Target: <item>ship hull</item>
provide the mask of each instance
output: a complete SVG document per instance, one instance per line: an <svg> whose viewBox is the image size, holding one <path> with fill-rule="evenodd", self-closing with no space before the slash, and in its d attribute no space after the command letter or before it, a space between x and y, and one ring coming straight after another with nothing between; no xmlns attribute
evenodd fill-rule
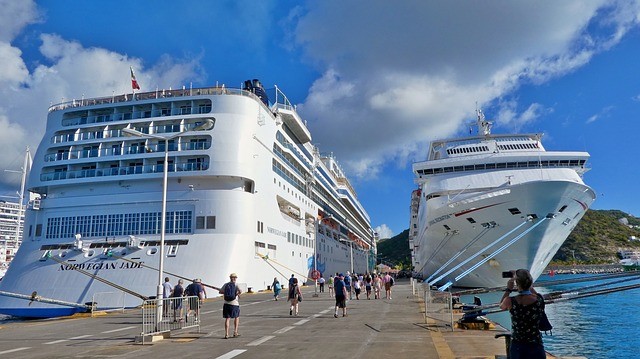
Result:
<svg viewBox="0 0 640 359"><path fill-rule="evenodd" d="M440 285L451 282L458 287L496 287L506 284L501 272L522 268L529 269L534 279L540 275L596 197L589 187L579 182L557 180L528 182L470 195L462 195L451 201L444 197L433 198L428 201L420 200L420 234L414 240L418 271L429 283ZM474 270L470 268L490 257Z"/></svg>

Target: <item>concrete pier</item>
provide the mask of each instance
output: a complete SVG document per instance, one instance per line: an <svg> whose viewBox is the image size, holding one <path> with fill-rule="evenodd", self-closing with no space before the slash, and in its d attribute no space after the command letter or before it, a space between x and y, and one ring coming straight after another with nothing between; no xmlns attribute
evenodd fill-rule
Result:
<svg viewBox="0 0 640 359"><path fill-rule="evenodd" d="M300 304L299 317L289 316L289 304L284 297L275 302L271 292L243 294L241 299L240 337L224 339L224 321L221 314L222 302L219 298L206 301L201 311L202 323L200 330L187 330L172 332L170 338L143 345L134 343L141 330L141 310L130 310L91 317L79 317L9 323L0 327L0 357L21 358L174 358L178 357L201 358L318 358L500 358L505 356L504 340L493 338L497 331L451 330L424 321L422 300L411 295L411 284L400 279L393 288L392 299L367 300L365 294L358 300L349 301L348 316L334 318L334 301L326 291L313 298L314 287L303 287L304 299Z"/></svg>

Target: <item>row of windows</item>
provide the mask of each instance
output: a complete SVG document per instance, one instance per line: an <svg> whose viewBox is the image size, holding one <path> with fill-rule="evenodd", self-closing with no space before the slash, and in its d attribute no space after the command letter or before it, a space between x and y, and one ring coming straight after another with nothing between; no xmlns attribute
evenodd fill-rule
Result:
<svg viewBox="0 0 640 359"><path fill-rule="evenodd" d="M539 149L539 145L536 141L536 143L531 143L513 144L509 144L503 145L499 144L498 147L499 150L516 150L535 149Z"/></svg>
<svg viewBox="0 0 640 359"><path fill-rule="evenodd" d="M480 170L487 170L511 168L538 168L561 167L583 167L587 160L575 160L561 160L539 161L517 162L493 163L448 167L423 169L417 170L418 175L429 175L454 172L458 172Z"/></svg>
<svg viewBox="0 0 640 359"><path fill-rule="evenodd" d="M309 248L313 248L313 240L307 237L301 236L294 233L288 232L287 233L287 240L289 243L293 243L297 245L301 245Z"/></svg>
<svg viewBox="0 0 640 359"><path fill-rule="evenodd" d="M447 149L447 154L451 155L452 154L457 154L483 152L489 152L489 147L487 146L476 146L472 147L463 147L453 148Z"/></svg>
<svg viewBox="0 0 640 359"><path fill-rule="evenodd" d="M76 234L80 234L83 238L92 237L110 237L128 235L160 234L161 225L161 212L148 212L144 213L133 213L59 217L48 218L47 222L45 238L49 239L66 238L73 238ZM178 234L181 233L192 233L192 211L173 211L166 214L166 233ZM36 236L42 235L36 229Z"/></svg>

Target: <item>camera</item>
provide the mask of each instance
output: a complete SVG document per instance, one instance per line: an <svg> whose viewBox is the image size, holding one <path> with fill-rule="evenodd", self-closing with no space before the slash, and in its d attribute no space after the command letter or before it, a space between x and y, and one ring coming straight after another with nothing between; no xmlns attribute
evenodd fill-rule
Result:
<svg viewBox="0 0 640 359"><path fill-rule="evenodd" d="M511 270L513 271L506 271L502 272L502 278L514 278L515 276L515 271Z"/></svg>

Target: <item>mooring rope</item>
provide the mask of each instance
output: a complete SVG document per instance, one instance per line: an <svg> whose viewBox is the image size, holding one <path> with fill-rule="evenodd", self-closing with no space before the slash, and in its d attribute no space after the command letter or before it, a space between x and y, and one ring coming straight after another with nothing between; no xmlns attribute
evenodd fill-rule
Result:
<svg viewBox="0 0 640 359"><path fill-rule="evenodd" d="M96 275L79 268L79 267L57 258L54 256L50 256L51 259L59 263L64 265L68 265L70 269L76 270L80 273L90 277L101 282L124 292L145 300L149 299L148 297L138 293L107 280Z"/></svg>
<svg viewBox="0 0 640 359"><path fill-rule="evenodd" d="M266 256L259 253L257 254L263 259L273 268L284 277L286 278L286 275L283 274L279 271L272 265L268 262L270 261L281 266L286 269L298 275L303 278L304 278L305 282L309 279L306 275L299 273L292 269L272 259L271 259L267 256Z"/></svg>

